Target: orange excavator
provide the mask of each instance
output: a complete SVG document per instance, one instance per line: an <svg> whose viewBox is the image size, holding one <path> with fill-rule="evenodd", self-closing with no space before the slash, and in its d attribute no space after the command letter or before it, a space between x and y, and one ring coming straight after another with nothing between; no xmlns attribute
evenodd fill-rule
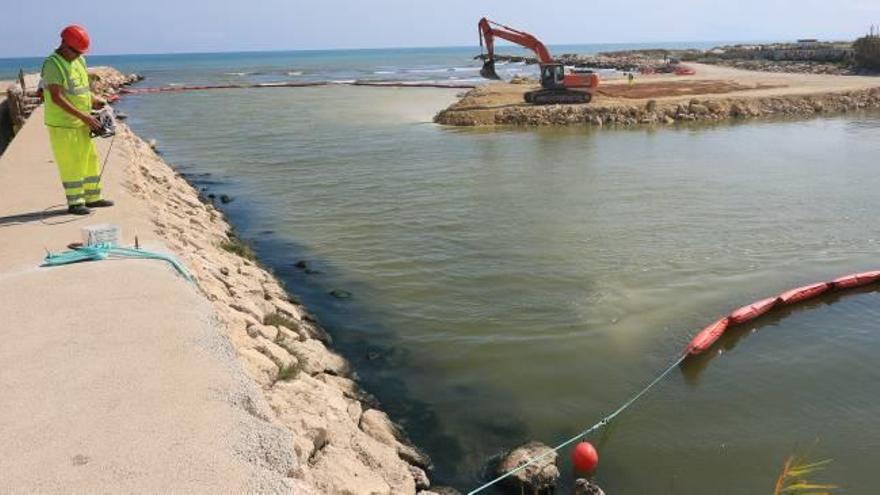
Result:
<svg viewBox="0 0 880 495"><path fill-rule="evenodd" d="M480 72L481 76L488 79L500 79L495 70L494 47L495 36L532 50L537 56L539 62L542 89L525 93L525 102L537 104L566 104L589 103L599 83L598 75L591 72L574 72L566 73L563 64L555 61L544 44L531 34L491 21L484 17L478 23L481 52L484 59L484 64ZM484 57L482 53L484 45L487 53Z"/></svg>

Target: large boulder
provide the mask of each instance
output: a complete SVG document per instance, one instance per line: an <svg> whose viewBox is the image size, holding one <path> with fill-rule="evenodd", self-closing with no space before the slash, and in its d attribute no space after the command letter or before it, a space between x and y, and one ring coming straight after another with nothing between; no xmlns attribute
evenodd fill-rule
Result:
<svg viewBox="0 0 880 495"><path fill-rule="evenodd" d="M423 490L418 492L417 495L461 495L461 492L452 487L440 486L438 487L433 487L429 490Z"/></svg>
<svg viewBox="0 0 880 495"><path fill-rule="evenodd" d="M545 444L533 441L517 447L501 457L495 469L495 475L500 476L517 468L538 457L544 456L539 460L505 479L505 485L516 493L552 493L560 474L556 462L558 458L558 454Z"/></svg>
<svg viewBox="0 0 880 495"><path fill-rule="evenodd" d="M433 467L430 458L414 446L404 434L400 428L392 422L385 412L374 409L368 409L362 413L359 426L362 431L382 444L395 448L402 459L415 466L429 470Z"/></svg>
<svg viewBox="0 0 880 495"><path fill-rule="evenodd" d="M333 381L326 382L302 372L295 381L278 381L269 391L269 402L279 421L298 432L293 441L293 447L297 455L309 467L297 473L297 477L316 486L321 493L348 494L372 493L381 494L416 493L416 482L407 462L402 459L397 446L386 444L359 428L361 417L359 402L346 397Z"/></svg>
<svg viewBox="0 0 880 495"><path fill-rule="evenodd" d="M575 482L573 493L575 495L604 495L604 491L594 482L590 480L582 478L578 478Z"/></svg>

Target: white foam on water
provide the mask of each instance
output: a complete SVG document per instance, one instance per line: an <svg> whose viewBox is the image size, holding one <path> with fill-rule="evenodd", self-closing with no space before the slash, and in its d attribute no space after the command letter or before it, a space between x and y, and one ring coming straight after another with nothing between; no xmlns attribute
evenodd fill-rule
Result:
<svg viewBox="0 0 880 495"><path fill-rule="evenodd" d="M441 73L448 72L452 69L446 68L442 68L438 69L404 69L403 72L408 73Z"/></svg>

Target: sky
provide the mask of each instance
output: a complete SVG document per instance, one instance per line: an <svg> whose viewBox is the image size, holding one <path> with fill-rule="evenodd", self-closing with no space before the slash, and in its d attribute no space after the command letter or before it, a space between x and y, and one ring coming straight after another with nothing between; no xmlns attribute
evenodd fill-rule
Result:
<svg viewBox="0 0 880 495"><path fill-rule="evenodd" d="M92 37L94 54L156 53L439 46L476 46L477 40L476 22L483 16L535 34L546 44L640 42L794 40L798 38L853 39L865 33L871 23L880 24L880 0L741 0L722 2L690 0L552 0L445 0L423 1L389 0L145 0L133 2L115 2L87 0L3 0L12 4L0 10L0 57L41 56L56 47L60 30L65 24L80 23L87 27Z"/></svg>

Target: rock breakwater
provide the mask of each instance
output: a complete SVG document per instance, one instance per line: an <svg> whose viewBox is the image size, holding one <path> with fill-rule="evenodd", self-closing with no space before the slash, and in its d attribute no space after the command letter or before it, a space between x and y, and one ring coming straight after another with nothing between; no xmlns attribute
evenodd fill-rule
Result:
<svg viewBox="0 0 880 495"><path fill-rule="evenodd" d="M42 104L42 95L37 86L38 73L26 76L22 75L19 79L5 89L7 110L13 133L17 132L23 125L26 120L37 107ZM124 74L114 68L105 66L97 66L89 69L90 84L92 93L100 97L111 100L115 98L121 88L142 80L142 76L135 74Z"/></svg>
<svg viewBox="0 0 880 495"><path fill-rule="evenodd" d="M869 64L861 63L851 42L837 42L805 41L797 43L747 44L718 46L709 50L687 49L646 49L602 52L595 54L564 53L555 59L571 67L598 69L613 69L626 72L653 73L672 73L680 62L694 62L719 65L749 70L784 73L850 75L875 73L867 68ZM535 57L497 55L498 60L534 64L538 62Z"/></svg>
<svg viewBox="0 0 880 495"><path fill-rule="evenodd" d="M146 142L139 138L126 125L120 125L118 140L128 160L128 187L132 194L143 199L153 206L153 223L157 232L191 272L204 295L213 305L221 327L235 348L246 371L262 388L271 410L252 407L253 413L292 431L294 439L290 447L298 461L288 475L313 488L315 493L346 493L405 494L427 489L430 484L426 472L432 467L429 458L409 442L404 434L357 384L346 360L329 348L330 338L303 307L291 299L277 279L253 259L253 253L234 236L222 213L200 198L199 193L182 177L171 169Z"/></svg>
<svg viewBox="0 0 880 495"><path fill-rule="evenodd" d="M707 57L699 59L701 63L714 64L745 70L781 73L820 74L843 75L855 75L870 73L851 65L830 62L810 61L780 60L746 59L728 59Z"/></svg>
<svg viewBox="0 0 880 495"><path fill-rule="evenodd" d="M607 126L666 125L678 122L715 121L776 117L798 116L802 117L880 108L880 87L864 90L806 95L789 95L762 97L696 98L682 101L650 100L637 104L581 105L558 105L548 106L520 105L486 108L454 105L435 116L435 123L458 126L508 125L521 126Z"/></svg>

